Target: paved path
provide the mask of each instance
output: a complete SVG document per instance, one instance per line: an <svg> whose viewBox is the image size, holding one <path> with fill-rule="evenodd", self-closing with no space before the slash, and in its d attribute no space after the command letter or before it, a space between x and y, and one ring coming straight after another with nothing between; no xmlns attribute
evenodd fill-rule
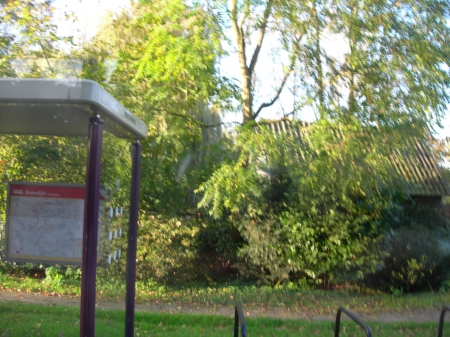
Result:
<svg viewBox="0 0 450 337"><path fill-rule="evenodd" d="M179 304L153 303L138 303L135 308L138 311L176 313L201 314L219 315L230 316L234 315L234 307L228 306L194 306ZM323 320L334 321L336 312L320 315L313 314L307 311L285 308L246 308L244 303L243 311L246 317L264 317L288 319ZM40 294L21 292L12 292L0 291L0 302L7 301L11 301L25 303L32 303L48 305L75 306L80 306L80 299L63 296L51 296ZM439 320L440 310L424 310L422 311L412 311L405 313L396 313L357 314L365 321L394 322L408 321L423 322L432 322L436 324ZM125 304L120 302L97 301L97 309L125 310ZM446 315L449 316L446 320L450 320L450 315ZM345 314L341 317L345 320Z"/></svg>

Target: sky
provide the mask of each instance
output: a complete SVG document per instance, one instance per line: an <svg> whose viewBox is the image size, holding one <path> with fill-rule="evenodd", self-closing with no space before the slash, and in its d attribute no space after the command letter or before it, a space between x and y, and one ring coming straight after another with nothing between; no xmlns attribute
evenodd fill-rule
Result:
<svg viewBox="0 0 450 337"><path fill-rule="evenodd" d="M58 24L59 28L59 33L62 35L71 35L77 33L77 35L88 39L94 36L97 31L98 25L102 18L108 11L117 12L130 5L130 0L55 0L54 5L60 14L64 11L72 12L78 21L74 22L68 21L61 17Z"/></svg>
<svg viewBox="0 0 450 337"><path fill-rule="evenodd" d="M72 35L79 36L83 39L88 39L95 35L102 17L109 11L116 12L130 5L130 0L55 0L54 4L61 14L64 11L71 11L78 20L75 22L65 20L62 15L59 21L59 33L62 35ZM261 113L260 117L270 119L277 119L283 117L281 111L284 106L287 111L292 104L291 96L286 94L281 96L279 103ZM234 68L237 72L236 62L238 62L236 55L232 55L221 62L220 68L223 73L232 77L237 77L238 74L232 74ZM450 137L450 113L443 121L444 129L438 130L438 138ZM333 38L326 42L331 50L339 50L342 46L338 39ZM260 69L272 71L271 61L262 59L257 66ZM310 111L306 111L298 116L302 119L309 122L314 121L314 114ZM239 121L238 115L229 114L223 118L225 122ZM273 77L266 80L270 83L274 83ZM264 44L270 44L270 41L265 40ZM266 93L264 92L261 95L263 98ZM268 91L266 96L270 97Z"/></svg>

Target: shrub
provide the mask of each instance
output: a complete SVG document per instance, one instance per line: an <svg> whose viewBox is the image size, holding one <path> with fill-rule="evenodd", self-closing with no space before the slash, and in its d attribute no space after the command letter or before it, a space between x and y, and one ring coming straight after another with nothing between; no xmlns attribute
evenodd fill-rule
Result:
<svg viewBox="0 0 450 337"><path fill-rule="evenodd" d="M361 279L365 275L374 271L382 257L382 253L375 248L384 229L380 224L384 213L394 207L397 202L396 192L404 188L403 182L394 169L390 156L392 147L402 152L406 147L402 133L392 129L388 135L381 129L368 127L355 120L344 121L321 119L302 131L300 137L285 135L276 135L270 128L258 127L251 123L237 130L234 144L230 149L229 154L207 181L200 185L196 192L203 194L199 206L205 208L217 220L233 217L233 222L246 242L238 251L247 264L239 266L241 273L260 275L278 284L294 276L307 277L317 282L339 281L348 276Z"/></svg>
<svg viewBox="0 0 450 337"><path fill-rule="evenodd" d="M374 274L367 278L367 282L386 291L391 291L401 289L406 292L419 291L438 289L448 277L448 271L450 254L443 246L440 240L444 235L448 235L448 230L430 230L424 226L409 228L405 227L395 230L391 230L385 237L382 244L383 248L387 250L389 254L383 261L383 266Z"/></svg>
<svg viewBox="0 0 450 337"><path fill-rule="evenodd" d="M236 259L237 246L241 240L239 234L232 226L220 225L214 222L208 222L192 217L175 217L159 215L142 215L138 227L136 276L138 281L148 282L148 280L153 280L158 283L174 284L195 281L217 281L235 275L236 271L232 267ZM126 268L126 246L125 241L127 236L126 228L121 243L115 243L122 249L123 257L100 271L100 277L124 279Z"/></svg>
<svg viewBox="0 0 450 337"><path fill-rule="evenodd" d="M45 274L46 276L44 282L51 290L58 292L62 292L63 285L79 285L81 280L81 268L77 267L62 267L57 265L55 266L50 266L45 269Z"/></svg>
<svg viewBox="0 0 450 337"><path fill-rule="evenodd" d="M238 259L237 252L244 242L237 228L230 222L225 221L221 222L213 221L208 222L203 222L196 239L197 245L197 256L195 259L195 264L197 268L197 274L201 271L202 275L198 275L212 281L220 281L231 277L235 277L238 273L237 265Z"/></svg>

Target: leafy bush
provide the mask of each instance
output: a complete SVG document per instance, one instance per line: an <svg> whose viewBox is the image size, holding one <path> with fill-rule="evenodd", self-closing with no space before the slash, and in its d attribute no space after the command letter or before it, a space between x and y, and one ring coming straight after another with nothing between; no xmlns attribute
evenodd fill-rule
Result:
<svg viewBox="0 0 450 337"><path fill-rule="evenodd" d="M142 215L138 227L136 276L138 281L173 284L194 281L216 281L231 277L236 273L232 266L236 260L236 248L241 240L239 234L232 227L219 225L213 222L209 223L200 219L189 217L176 217L157 215ZM126 263L125 245L123 245L124 257L116 261L106 268L100 270L100 277L107 278L114 277L118 279L125 277ZM124 239L127 236L125 228Z"/></svg>
<svg viewBox="0 0 450 337"><path fill-rule="evenodd" d="M438 229L445 228L450 224L449 220L444 216L445 208L441 205L430 206L421 204L412 199L399 196L396 205L385 212L384 211L382 222L385 229L397 229L407 227L422 227L430 229Z"/></svg>
<svg viewBox="0 0 450 337"><path fill-rule="evenodd" d="M217 281L233 278L238 274L237 263L239 259L237 255L238 250L244 243L242 238L238 230L233 223L225 221L221 222L211 221L203 222L197 237L197 256L194 263L198 267L197 274L201 271L203 277L208 280Z"/></svg>
<svg viewBox="0 0 450 337"><path fill-rule="evenodd" d="M44 283L52 290L56 292L62 292L63 288L63 285L74 285L79 286L81 281L81 268L77 267L67 267L55 266L51 266L45 269L45 275Z"/></svg>
<svg viewBox="0 0 450 337"><path fill-rule="evenodd" d="M441 239L449 234L448 230L431 230L425 227L416 227L410 228L404 227L399 229L390 231L384 239L382 244L384 248L390 254L383 260L383 266L375 273L366 279L369 284L376 286L386 291L392 291L400 289L406 292L431 290L440 288L447 278L448 280L450 263L450 252L444 248Z"/></svg>
<svg viewBox="0 0 450 337"><path fill-rule="evenodd" d="M306 277L319 282L338 281L359 278L374 271L383 257L383 251L376 248L383 231L382 220L384 214L397 206L396 192L404 188L403 182L392 166L390 146L402 151L404 142L401 133L394 130L382 130L365 126L353 119L343 122L321 119L302 131L302 135L298 138L286 135L277 135L268 128L255 126L250 123L238 130L234 145L230 149L229 154L209 179L198 188L203 197L198 206L206 208L209 214L220 221L231 221L239 230L246 243L239 249L239 255L247 263L239 265L240 271L248 276L258 275L277 283L295 277Z"/></svg>

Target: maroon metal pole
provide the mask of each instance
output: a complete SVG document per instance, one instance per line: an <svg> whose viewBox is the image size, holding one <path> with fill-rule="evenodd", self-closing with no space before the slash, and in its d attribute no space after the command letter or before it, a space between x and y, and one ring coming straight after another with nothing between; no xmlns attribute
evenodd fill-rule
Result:
<svg viewBox="0 0 450 337"><path fill-rule="evenodd" d="M126 310L125 333L125 337L134 337L134 321L135 299L136 262L137 236L138 209L139 205L140 165L141 167L141 154L142 146L138 140L136 140L132 149L132 173L131 180L130 203L129 225L128 232L127 262L126 275Z"/></svg>
<svg viewBox="0 0 450 337"><path fill-rule="evenodd" d="M100 192L100 170L101 158L103 121L98 114L90 119L88 146L88 154L86 176L86 188L84 217L83 236L81 295L80 318L80 337L95 337L95 315L96 281L97 247L98 225L99 202Z"/></svg>

